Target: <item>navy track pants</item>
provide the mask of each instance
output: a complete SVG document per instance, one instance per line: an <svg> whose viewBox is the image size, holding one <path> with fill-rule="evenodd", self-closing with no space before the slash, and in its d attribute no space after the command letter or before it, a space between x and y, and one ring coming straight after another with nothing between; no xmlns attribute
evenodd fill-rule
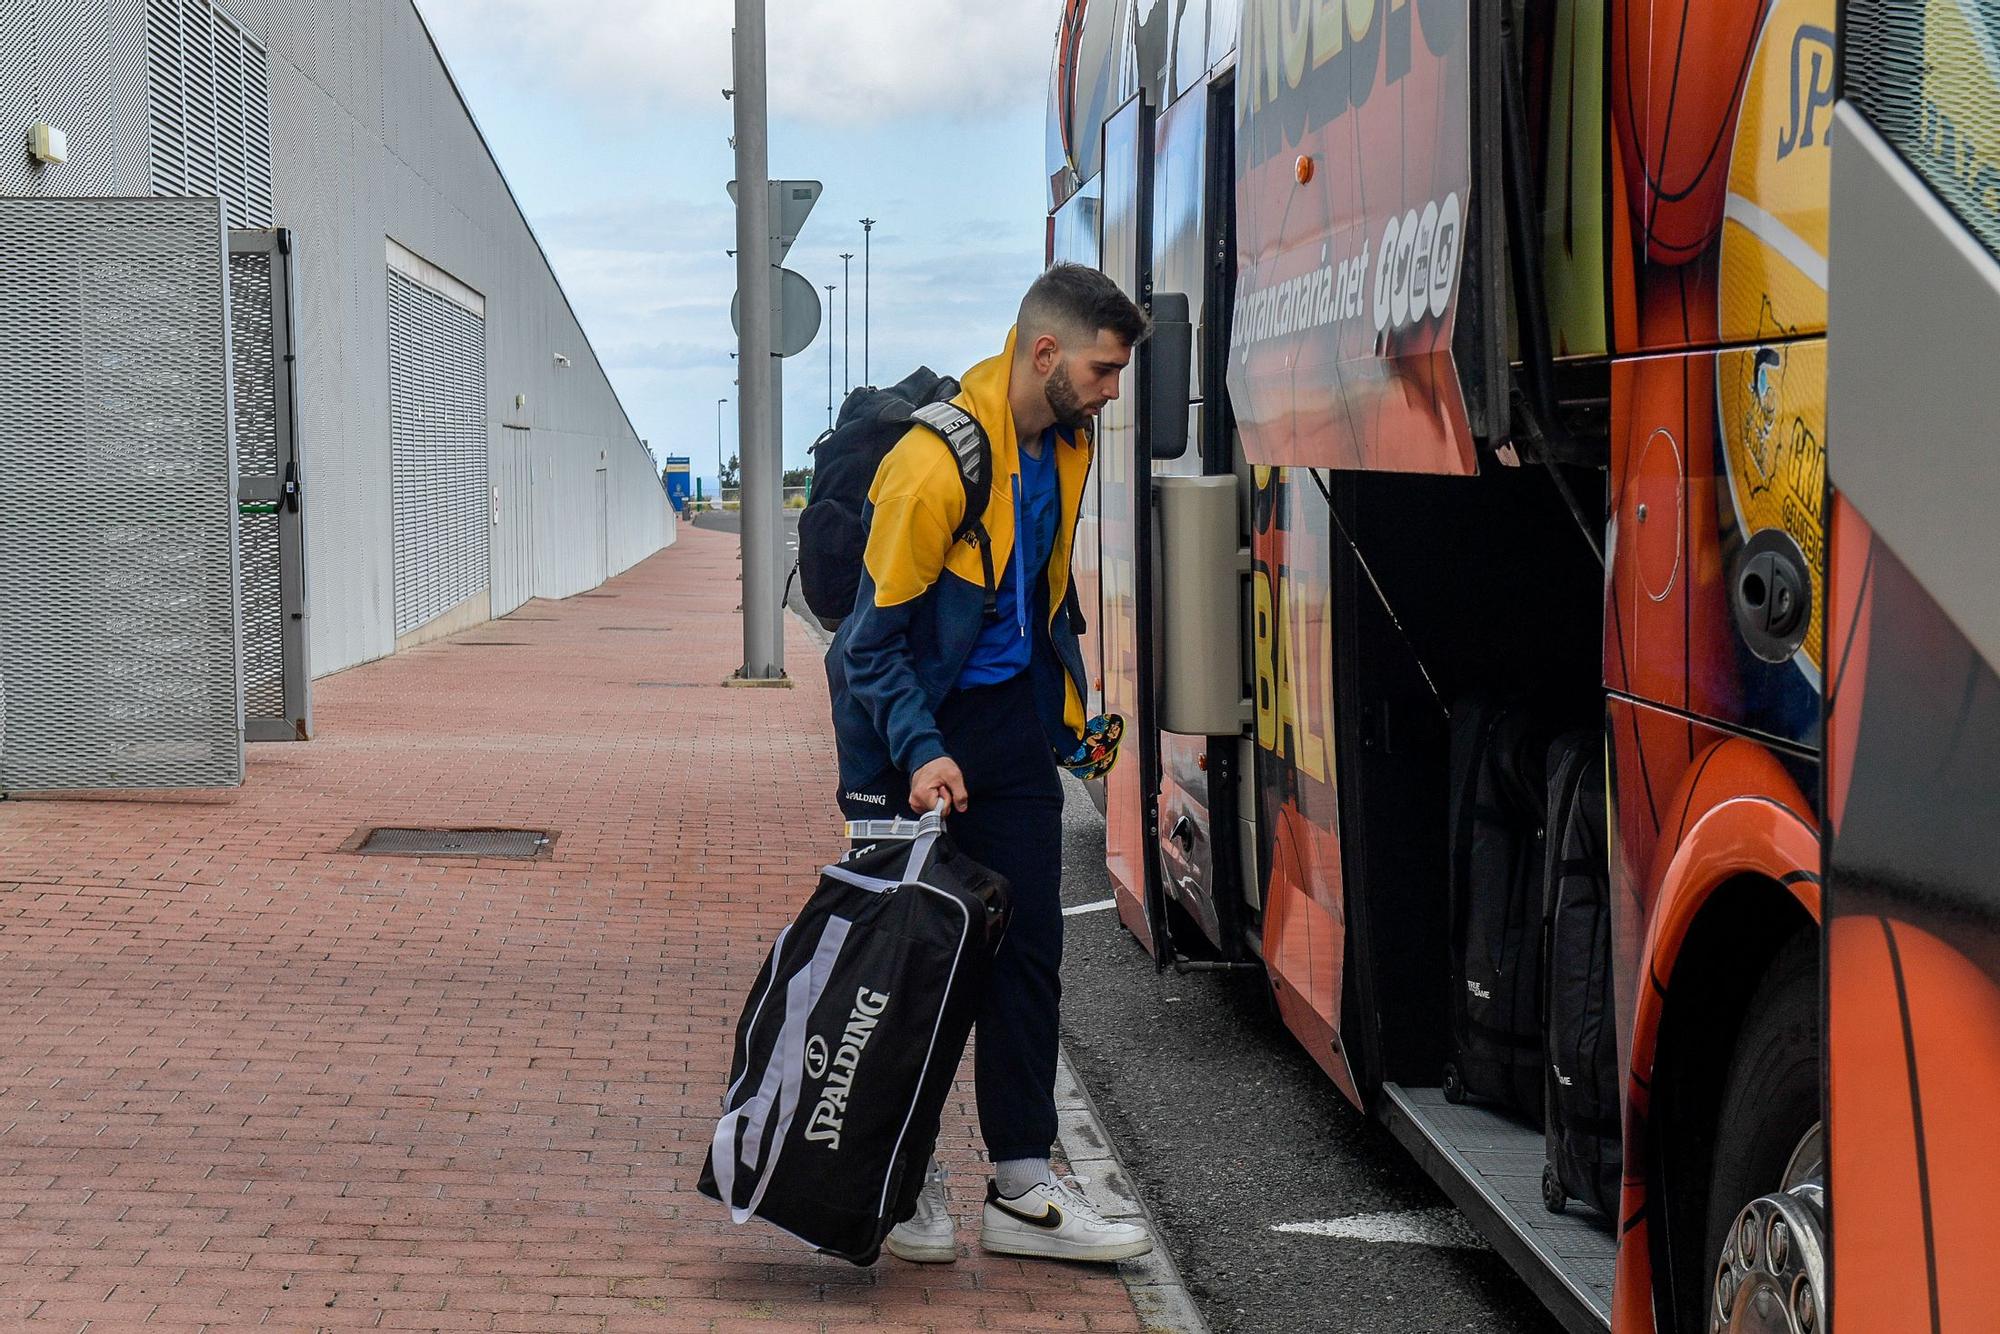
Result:
<svg viewBox="0 0 2000 1334"><path fill-rule="evenodd" d="M965 775L969 808L948 818L948 832L961 851L1006 878L1012 890L1012 915L1007 937L995 960L986 999L976 1023L975 1080L981 1132L992 1161L1048 1157L1057 1135L1054 1083L1059 1037L1060 970L1063 926L1060 897L1062 794L1051 748L1035 709L1028 672L1002 683L953 692L941 704L936 719L948 753ZM840 793L841 809L850 820L908 816L909 776L890 768L861 788Z"/></svg>

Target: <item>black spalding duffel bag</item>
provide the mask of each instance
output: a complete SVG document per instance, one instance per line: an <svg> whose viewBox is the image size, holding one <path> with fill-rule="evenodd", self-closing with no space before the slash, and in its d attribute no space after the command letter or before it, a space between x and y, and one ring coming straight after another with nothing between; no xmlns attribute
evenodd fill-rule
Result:
<svg viewBox="0 0 2000 1334"><path fill-rule="evenodd" d="M1550 751L1550 817L1545 880L1547 1155L1543 1181L1544 1206L1559 1212L1570 1198L1581 1199L1615 1220L1622 1175L1622 1140L1617 1032L1615 1024L1604 739L1601 729L1561 737Z"/></svg>
<svg viewBox="0 0 2000 1334"><path fill-rule="evenodd" d="M1540 1022L1542 913L1547 786L1544 767L1553 730L1530 705L1478 695L1455 706L1451 718L1450 834L1452 1050L1444 1075L1444 1092L1453 1102L1472 1097L1498 1102L1540 1124L1544 1102L1543 1045Z"/></svg>
<svg viewBox="0 0 2000 1334"><path fill-rule="evenodd" d="M795 921L780 934L743 1008L724 1108L698 1185L702 1193L725 1204L738 1224L757 1216L815 1248L864 1266L875 1262L888 1231L914 1213L951 1088L1007 922L1009 890L1004 879L955 850L936 813L908 826L916 836L868 844L822 872L818 887Z"/></svg>

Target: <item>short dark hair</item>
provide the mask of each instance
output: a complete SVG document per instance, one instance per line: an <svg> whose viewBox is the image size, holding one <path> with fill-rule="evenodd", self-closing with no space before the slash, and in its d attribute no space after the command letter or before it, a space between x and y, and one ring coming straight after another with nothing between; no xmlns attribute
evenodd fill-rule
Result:
<svg viewBox="0 0 2000 1334"><path fill-rule="evenodd" d="M1142 343L1150 332L1150 320L1107 274L1082 264L1061 261L1047 270L1032 284L1021 305L1018 324L1022 337L1031 339L1046 333L1071 334L1094 340L1099 331L1108 330L1129 347Z"/></svg>

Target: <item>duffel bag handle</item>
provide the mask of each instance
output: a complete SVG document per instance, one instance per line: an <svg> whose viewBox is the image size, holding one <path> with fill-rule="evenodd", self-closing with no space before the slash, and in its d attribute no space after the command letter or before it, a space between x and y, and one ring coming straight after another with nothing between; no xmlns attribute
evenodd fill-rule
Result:
<svg viewBox="0 0 2000 1334"><path fill-rule="evenodd" d="M948 799L940 799L937 807L920 818L902 879L906 883L917 880L938 839L942 835L949 804Z"/></svg>

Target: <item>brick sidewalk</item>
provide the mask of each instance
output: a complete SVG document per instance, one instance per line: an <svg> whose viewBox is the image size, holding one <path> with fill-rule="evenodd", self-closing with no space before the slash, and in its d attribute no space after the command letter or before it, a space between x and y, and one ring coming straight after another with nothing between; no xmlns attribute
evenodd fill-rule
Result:
<svg viewBox="0 0 2000 1334"><path fill-rule="evenodd" d="M0 1327L246 1326L536 1330L1139 1330L1115 1273L995 1260L970 1247L984 1176L973 1147L968 1083L947 1112L944 1140L965 1257L956 1266L852 1268L755 1225L738 1230L693 1189L728 1064L731 1025L766 949L838 842L831 821L832 750L817 646L789 624L794 691L719 689L740 656L735 537L682 528L679 545L589 595L529 605L505 621L317 683L317 742L253 748L247 787L214 797L0 802ZM538 862L366 858L339 851L359 828L381 824L507 825L559 830L551 859Z"/></svg>

